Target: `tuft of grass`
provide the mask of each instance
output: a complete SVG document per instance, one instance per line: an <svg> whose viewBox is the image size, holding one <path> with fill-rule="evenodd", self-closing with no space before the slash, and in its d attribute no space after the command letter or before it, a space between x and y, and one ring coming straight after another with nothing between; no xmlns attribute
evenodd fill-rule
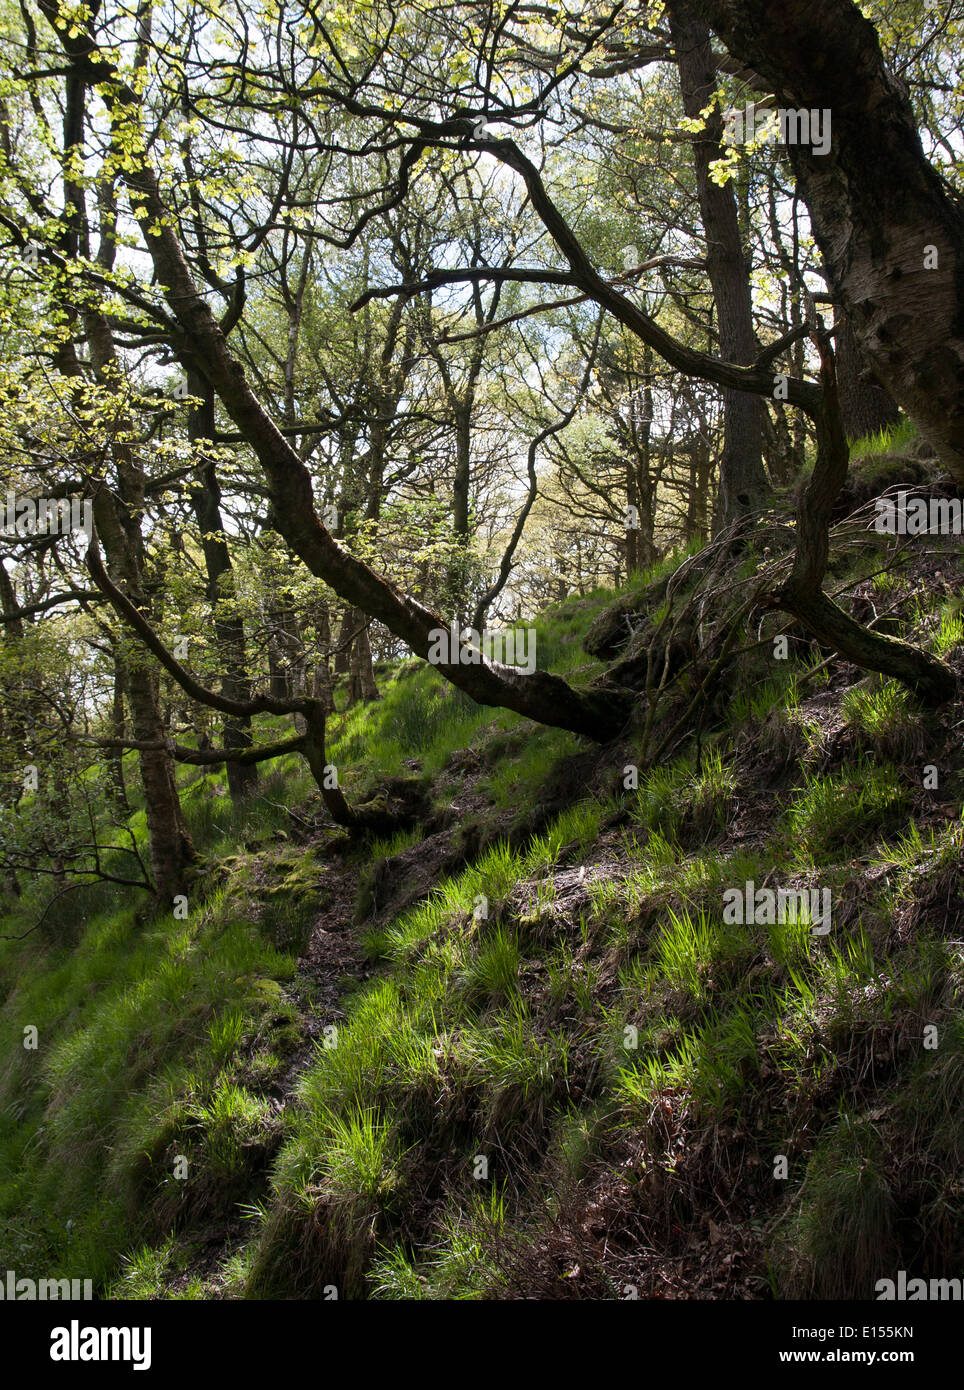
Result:
<svg viewBox="0 0 964 1390"><path fill-rule="evenodd" d="M786 672L735 691L728 709L728 722L731 729L747 723L755 725L761 723L772 713L779 712L782 717L788 718L799 706L799 673L789 668Z"/></svg>
<svg viewBox="0 0 964 1390"><path fill-rule="evenodd" d="M851 458L856 461L866 458L872 459L882 455L896 454L916 440L919 434L916 427L910 420L902 420L892 427L884 428L854 440L850 446Z"/></svg>
<svg viewBox="0 0 964 1390"><path fill-rule="evenodd" d="M543 1128L548 1107L553 1100L565 1095L568 1089L570 1040L564 1030L556 1029L537 1030L525 1004L514 999L506 1011L485 1026L474 1030L464 1038L463 1045L486 1095L484 1111L488 1132L499 1132L511 1125L520 1125L538 1132Z"/></svg>
<svg viewBox="0 0 964 1390"><path fill-rule="evenodd" d="M447 1210L440 1224L440 1239L428 1257L418 1262L404 1245L385 1246L373 1263L369 1279L373 1297L382 1300L434 1300L475 1301L485 1297L498 1280L499 1273L492 1260L492 1249L500 1237L505 1220L504 1202L501 1187L493 1184L487 1199L476 1193L463 1205Z"/></svg>
<svg viewBox="0 0 964 1390"><path fill-rule="evenodd" d="M853 768L834 776L806 775L803 790L795 796L786 814L787 830L799 862L827 862L844 849L866 843L872 837L895 827L909 804L909 790L893 764L872 764L861 758Z"/></svg>
<svg viewBox="0 0 964 1390"><path fill-rule="evenodd" d="M781 1287L786 1296L804 1298L873 1297L875 1280L896 1267L895 1228L898 1211L884 1171L882 1143L873 1123L845 1110L835 1128L820 1142L808 1164L806 1173L807 1199L793 1215L776 1259L782 1267Z"/></svg>
<svg viewBox="0 0 964 1390"><path fill-rule="evenodd" d="M398 1156L395 1151L389 1123L373 1109L352 1109L346 1114L330 1112L326 1119L329 1131L319 1178L332 1196L354 1203L359 1201L380 1204L393 1192L396 1182L396 1167Z"/></svg>
<svg viewBox="0 0 964 1390"><path fill-rule="evenodd" d="M878 751L883 756L907 762L919 753L923 745L923 722L920 713L912 705L907 688L889 679L875 689L855 687L845 693L841 703L841 711L850 726L856 730L862 741Z"/></svg>
<svg viewBox="0 0 964 1390"><path fill-rule="evenodd" d="M933 649L939 657L944 658L964 642L964 614L959 606L948 606L941 609L939 626L933 638Z"/></svg>
<svg viewBox="0 0 964 1390"><path fill-rule="evenodd" d="M653 769L637 791L633 813L635 820L652 835L657 833L667 839L675 840L684 848L696 848L721 835L725 828L735 789L735 774L725 765L718 749L705 752L698 767L691 756L682 757L668 767Z"/></svg>
<svg viewBox="0 0 964 1390"><path fill-rule="evenodd" d="M520 960L518 939L513 932L500 924L478 947L470 959L464 973L466 995L469 1000L490 1002L504 1000L517 991Z"/></svg>
<svg viewBox="0 0 964 1390"><path fill-rule="evenodd" d="M122 1257L120 1275L110 1287L109 1297L136 1300L147 1300L162 1296L170 1274L175 1252L175 1238L172 1234L158 1246L144 1245Z"/></svg>

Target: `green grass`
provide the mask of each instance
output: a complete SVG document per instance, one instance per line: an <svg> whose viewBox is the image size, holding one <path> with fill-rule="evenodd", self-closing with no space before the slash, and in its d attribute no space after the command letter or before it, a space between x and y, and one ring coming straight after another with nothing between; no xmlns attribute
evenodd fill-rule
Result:
<svg viewBox="0 0 964 1390"><path fill-rule="evenodd" d="M519 943L514 931L499 924L495 930L479 947L467 966L464 975L467 998L474 1001L493 1001L504 1000L515 992L517 987L520 961Z"/></svg>
<svg viewBox="0 0 964 1390"><path fill-rule="evenodd" d="M246 1181L240 1144L263 1114L263 1106L222 1069L237 1066L243 1038L286 1016L279 984L294 975L295 960L276 951L245 918L238 902L221 889L185 923L159 918L147 930L131 911L93 920L75 948L4 950L2 1026L7 1036L21 1036L27 1024L38 1028L38 1050L8 1049L0 1076L0 1109L17 1120L17 1128L4 1126L0 1148L0 1245L12 1267L61 1269L65 1277L109 1278L138 1228L147 1228L165 1210L171 1186L170 1144L178 1134L191 1142L191 1174L183 1186L187 1193L216 1185L227 1164Z"/></svg>
<svg viewBox="0 0 964 1390"><path fill-rule="evenodd" d="M841 702L841 713L857 734L860 743L877 751L884 757L900 761L909 761L920 753L926 742L923 717L906 688L889 679L875 688L855 687L846 692Z"/></svg>
<svg viewBox="0 0 964 1390"><path fill-rule="evenodd" d="M778 710L785 718L795 710L799 702L799 673L789 668L786 673L774 676L736 691L729 709L731 727L746 723L761 723L770 712Z"/></svg>
<svg viewBox="0 0 964 1390"><path fill-rule="evenodd" d="M933 649L936 655L944 659L959 646L964 642L964 618L959 607L943 608L940 614L940 623L937 631L933 639Z"/></svg>
<svg viewBox="0 0 964 1390"><path fill-rule="evenodd" d="M850 770L835 776L806 775L803 787L792 800L786 815L787 829L798 863L826 863L848 848L853 848L898 825L909 804L909 790L896 767L858 760Z"/></svg>
<svg viewBox="0 0 964 1390"><path fill-rule="evenodd" d="M538 800L541 784L550 772L558 759L579 751L582 745L577 737L564 731L538 727L525 738L514 753L500 761L485 783L485 790L495 805L502 809L527 810L533 807Z"/></svg>
<svg viewBox="0 0 964 1390"><path fill-rule="evenodd" d="M838 1123L821 1141L807 1165L808 1198L791 1224L789 1241L779 1254L785 1264L784 1280L789 1293L811 1298L872 1297L876 1278L895 1267L896 1245L893 1234L898 1210L884 1171L881 1137L872 1123L844 1110Z"/></svg>
<svg viewBox="0 0 964 1390"><path fill-rule="evenodd" d="M902 420L889 429L883 429L854 440L850 444L851 459L858 461L865 458L872 459L881 455L899 453L918 438L918 430L910 420Z"/></svg>
<svg viewBox="0 0 964 1390"><path fill-rule="evenodd" d="M92 1277L113 1297L355 1297L474 1300L507 1290L510 1263L565 1234L563 1269L599 1261L598 1250L579 1246L578 1198L600 1193L618 1204L606 1217L679 1263L708 1212L729 1202L765 1257L778 1296L864 1296L876 1252L907 1266L928 1247L949 1264L960 1257L960 1112L964 1097L963 961L949 918L962 846L961 819L933 823L925 794L901 761L924 747L926 721L892 682L863 682L839 699L848 753L834 763L816 715L800 713L806 673L772 676L738 692L697 756L686 747L616 800L577 785L565 810L538 820L547 776L579 740L467 702L424 666L381 680L382 700L331 720L329 752L351 797L418 761L443 809L460 777L445 765L471 748L492 829L474 860L431 885L428 895L365 936L373 976L341 997L334 1046L317 1041L280 1118L270 1099L296 1048L305 1046L312 992L294 963L328 894L332 862L294 841L290 812L318 805L296 756L267 776L255 807L232 808L218 775L192 782L184 800L196 840L228 867L183 923L118 906L105 886L85 890L83 914L53 913L44 935L0 945L0 1023L9 1039L36 1025L40 1048L8 1047L0 1063L0 1155L0 1255L20 1272ZM736 926L722 922L723 891L746 881L777 886L802 872L835 891L834 932L816 939L805 922ZM745 835L747 739L768 737L778 720L811 722L810 752L787 760L785 789ZM577 639L609 597L601 592L541 616L539 658L557 669L583 666ZM419 831L405 829L353 851L345 862L365 872L419 844ZM199 1232L236 1229L244 1215L244 1235L214 1270L196 1268ZM958 641L955 615L944 612L946 650ZM788 1180L771 1177L775 1154L788 1155ZM939 1047L923 1049L923 1026L937 1026ZM613 753L613 786L630 751ZM258 735L278 737L280 723L263 722ZM26 925L37 899L17 910Z"/></svg>
<svg viewBox="0 0 964 1390"><path fill-rule="evenodd" d="M655 768L645 778L635 794L633 817L644 831L677 841L686 848L695 848L721 834L725 829L735 787L733 771L725 765L719 750L711 750L703 754L698 770L692 756L688 755L663 768Z"/></svg>

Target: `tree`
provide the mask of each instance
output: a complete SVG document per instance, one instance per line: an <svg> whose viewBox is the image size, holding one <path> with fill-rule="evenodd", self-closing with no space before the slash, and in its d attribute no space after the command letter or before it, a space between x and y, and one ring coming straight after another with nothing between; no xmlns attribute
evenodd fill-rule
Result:
<svg viewBox="0 0 964 1390"><path fill-rule="evenodd" d="M712 164L721 158L723 123L714 99L718 79L708 31L684 0L671 0L668 14L680 77L685 116L702 127L694 137L693 153L699 201L706 243L706 267L714 294L721 357L731 362L750 365L759 353L754 333L747 258L742 242L736 205L731 186L712 179ZM762 458L764 407L758 395L726 389L724 393L724 440L719 462L718 526L724 528L764 505L769 488Z"/></svg>
<svg viewBox="0 0 964 1390"><path fill-rule="evenodd" d="M697 10L722 39L731 55L760 75L781 107L831 112L832 137L828 153L818 153L806 143L790 144L788 153L827 268L832 294L841 307L868 363L895 400L916 423L958 481L964 482L964 285L959 268L964 264L964 214L959 195L925 157L909 96L886 67L875 27L850 0L792 0L775 8L764 0L694 0Z"/></svg>
<svg viewBox="0 0 964 1390"><path fill-rule="evenodd" d="M723 59L710 48L701 10L674 8L678 54L664 31L627 50L608 77L600 66L614 17L508 17L490 61L465 67L477 7L328 16L293 13L278 55L256 42L225 64L205 36L213 11L158 7L126 49L125 16L100 6L80 16L40 0L48 26L11 88L22 107L64 100L70 126L59 157L67 196L59 211L32 185L15 144L8 141L4 225L15 244L39 246L39 293L60 298L57 343L40 342L87 410L144 367L104 455L112 472L76 453L81 485L95 493L100 546L91 545L86 566L116 619L138 636L126 684L138 757L171 780L176 759L249 767L292 746L323 770L325 716L333 703L327 654L342 645L356 693L364 695L374 647L437 655L436 633L473 605L480 624L510 584L538 493L538 455L568 461L580 512L601 534L578 534L578 516L556 548L588 583L626 541L606 528L617 498L645 513L655 547L658 507L676 505L679 529L702 531L711 490L713 391L725 400L723 511L740 522L767 495L759 448L777 367L786 385L769 434L795 409L811 422L818 459L801 507L794 573L771 597L842 653L939 701L954 687L949 670L924 653L861 628L822 592L830 510L847 465L832 343L803 284L792 284L789 324L768 299L760 347L749 289L749 248L762 223L746 192L718 181L719 130L712 88ZM697 134L693 172L708 247L705 261L692 258L696 225L621 274L608 269L623 224L586 191L591 140L556 147L551 129L586 129L578 102L625 72L678 63L689 121L671 134L680 151ZM601 683L582 691L545 672L525 673L473 659L464 645L441 660L440 673L473 697L600 740L620 734L637 697L632 688ZM521 493L513 497L505 461L492 494L513 517L493 582L479 595L448 560L444 586L432 578L429 545L418 551L416 517L450 515L455 542L467 545L491 460L478 441L485 412L510 422L505 438L527 450ZM607 342L615 323L640 359L641 408L612 426L619 458L597 449L595 477L564 432L606 394L604 377L593 387L591 333ZM225 747L191 752L171 739L156 695L136 689L136 666L158 678L154 660L184 698L222 715ZM197 672L172 654L166 582L176 564L203 563L184 591L215 619ZM284 572L244 610L236 561L275 531ZM189 415L146 399L175 361L198 403ZM261 749L251 743L250 720L263 712L297 718L296 738ZM568 322L581 339L584 371L552 372ZM654 380L669 375L669 429L654 452ZM182 451L168 473L147 465L148 441L161 436ZM177 843L177 806L163 797L151 841ZM272 693L260 693L258 635L266 636ZM509 330L519 333L521 382L512 387ZM333 595L343 604L340 638L331 641ZM782 211L771 207L770 240L779 245ZM501 85L503 71L520 77L517 101ZM358 824L346 802L330 807L333 818ZM237 447L237 469L223 465L218 446ZM789 264L802 283L805 261L795 247ZM666 441L682 425L678 458ZM643 297L658 276L663 296Z"/></svg>

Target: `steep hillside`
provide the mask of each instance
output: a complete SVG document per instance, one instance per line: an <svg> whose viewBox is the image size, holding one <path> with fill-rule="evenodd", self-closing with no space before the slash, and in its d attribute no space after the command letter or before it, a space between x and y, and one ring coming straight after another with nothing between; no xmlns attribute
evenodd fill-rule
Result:
<svg viewBox="0 0 964 1390"><path fill-rule="evenodd" d="M964 1268L964 1080L961 702L924 714L901 686L859 673L762 611L755 641L720 650L705 671L687 669L687 621L710 631L735 589L772 561L788 519L777 513L744 553L721 560L710 606L664 633L667 614L706 578L672 556L626 594L595 593L547 611L538 622L539 667L587 676L659 652L683 671L655 726L647 698L620 743L587 751L577 738L477 707L414 662L384 675L382 700L333 720L328 753L355 801L386 806L401 827L390 839L359 844L334 827L295 757L277 768L242 815L231 809L220 775L188 775L184 801L210 866L183 918L149 916L103 885L54 906L37 925L43 891L25 897L0 951L4 1038L0 1094L0 1264L95 1279L100 1293L127 1298L872 1298L878 1278ZM868 622L900 631L964 670L960 559L948 543L898 546L852 523L853 508L919 469L866 454L834 544L834 591Z"/></svg>

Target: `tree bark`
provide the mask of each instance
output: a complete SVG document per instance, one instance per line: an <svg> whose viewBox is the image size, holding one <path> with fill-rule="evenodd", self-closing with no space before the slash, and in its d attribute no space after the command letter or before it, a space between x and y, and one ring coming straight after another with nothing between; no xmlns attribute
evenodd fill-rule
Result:
<svg viewBox="0 0 964 1390"><path fill-rule="evenodd" d="M887 390L879 384L871 370L845 315L837 315L835 346L838 385L843 426L847 438L852 441L893 428L900 419L899 409Z"/></svg>
<svg viewBox="0 0 964 1390"><path fill-rule="evenodd" d="M895 401L913 419L957 481L964 484L964 211L959 197L925 158L909 96L897 79L887 71L875 28L849 0L705 0L692 1L734 57L756 70L771 87L781 108L829 111L833 129L829 152L819 155L802 143L787 148L827 269L832 293L842 306L867 361Z"/></svg>
<svg viewBox="0 0 964 1390"><path fill-rule="evenodd" d="M747 260L743 250L737 207L732 186L715 184L710 174L710 164L722 157L723 122L716 106L704 119L704 130L692 141L696 185L706 244L706 264L715 303L721 356L734 363L749 365L757 355L752 315L752 303ZM719 461L719 487L715 529L722 529L764 504L770 489L762 457L765 406L758 396L723 388L724 442ZM692 12L685 0L671 0L668 10L679 75L683 106L687 118L698 119L710 103L719 83L708 29Z"/></svg>
<svg viewBox="0 0 964 1390"><path fill-rule="evenodd" d="M349 705L359 701L368 704L380 699L374 676L373 660L367 623L362 622L362 626L355 639L353 644L349 684Z"/></svg>
<svg viewBox="0 0 964 1390"><path fill-rule="evenodd" d="M320 599L316 606L315 632L318 651L313 677L312 692L315 699L319 700L328 714L335 712L335 705L330 664L331 634L330 618L328 604L324 599Z"/></svg>
<svg viewBox="0 0 964 1390"><path fill-rule="evenodd" d="M837 396L834 359L828 335L819 336L825 408L817 418L817 455L813 475L801 499L797 519L797 541L792 572L777 598L778 605L800 619L815 637L858 666L898 679L915 692L927 705L938 706L955 697L958 683L952 670L936 658L904 641L866 629L838 607L821 589L829 557L829 534L833 507L847 473L849 453Z"/></svg>
<svg viewBox="0 0 964 1390"><path fill-rule="evenodd" d="M150 609L142 587L144 545L140 527L145 498L145 478L128 445L116 442L112 450L117 477L114 490L101 481L94 489L93 506L95 525L102 536L109 569L135 608ZM186 890L197 857L182 812L170 755L153 747L139 753L153 889L158 898L167 902ZM135 737L151 745L166 745L166 729L161 710L156 670L136 653L129 663L127 691ZM120 371L113 334L105 319L89 299L80 311L94 373L100 383L110 386L111 375ZM65 172L82 156L88 76L75 70L68 75L63 138ZM88 253L84 188L64 172L64 247L67 254ZM58 366L76 392L81 392L84 378L72 336L66 339L57 355ZM98 254L101 265L112 269L116 251L113 224L106 224ZM48 19L55 24L55 14L47 10Z"/></svg>
<svg viewBox="0 0 964 1390"><path fill-rule="evenodd" d="M235 594L233 567L229 548L224 537L220 487L214 462L209 459L201 463L196 480L190 489L191 503L200 532L205 565L207 597L214 617L214 636L221 668L221 691L230 698L243 701L250 697L250 682L247 670L244 621L232 607L225 614L224 603L231 604ZM214 438L214 399L209 387L195 373L188 380L188 393L201 398L202 404L190 413L189 434L196 446ZM237 803L253 795L258 785L257 766L229 761L225 765L231 799ZM223 740L226 748L244 749L252 745L250 716L226 716L223 723Z"/></svg>
<svg viewBox="0 0 964 1390"><path fill-rule="evenodd" d="M156 670L141 653L133 652L128 666L127 688L134 738L150 746L138 752L144 797L152 881L156 895L164 902L185 891L197 856L181 810L174 773L174 765L167 749L167 728L161 712ZM108 572L134 605L144 611L148 606L140 584L140 574L117 514L114 498L105 486L99 487L94 498L94 521L105 548Z"/></svg>
<svg viewBox="0 0 964 1390"><path fill-rule="evenodd" d="M111 716L111 733L113 738L121 741L125 738L126 728L124 701L128 682L128 677L121 654L115 647L113 654L114 674ZM123 748L119 747L109 754L109 763L111 794L115 809L119 815L126 816L131 812L127 794L123 762Z"/></svg>

